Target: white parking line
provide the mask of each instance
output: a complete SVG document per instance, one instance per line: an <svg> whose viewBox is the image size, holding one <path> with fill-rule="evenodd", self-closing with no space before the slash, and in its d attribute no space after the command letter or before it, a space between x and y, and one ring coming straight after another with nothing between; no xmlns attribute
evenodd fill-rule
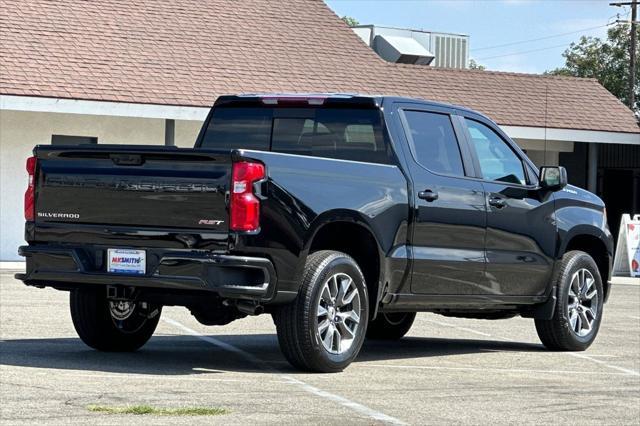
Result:
<svg viewBox="0 0 640 426"><path fill-rule="evenodd" d="M429 322L439 325L455 328L459 330L468 332L474 334L480 335L486 337L491 337L491 335L487 333L478 331L469 328L456 326L456 325L444 322L432 320L426 320Z"/></svg>
<svg viewBox="0 0 640 426"><path fill-rule="evenodd" d="M612 369L634 376L640 376L640 372L610 364L606 362L581 353L571 352L559 352L562 354L588 360L606 367ZM460 327L453 324L427 319L423 319L429 322L440 325L451 327L463 331L470 332L476 334L486 335L486 337L491 337L510 342L517 342L516 340L500 336L493 335L486 333L479 332L475 330L464 327Z"/></svg>
<svg viewBox="0 0 640 426"><path fill-rule="evenodd" d="M620 375L627 376L628 373L597 372L568 370L549 370L527 369L496 368L474 367L457 367L435 366L400 365L394 364L362 364L362 367L390 368L399 369L433 370L472 371L489 371L503 373L543 373L558 374L581 375Z"/></svg>
<svg viewBox="0 0 640 426"><path fill-rule="evenodd" d="M377 411L358 403L338 395L325 391L300 380L280 373L269 365L267 361L263 361L252 354L232 345L210 336L206 336L194 330L171 318L163 317L162 320L168 324L180 329L197 338L225 350L235 353L256 366L275 374L289 384L294 385L309 393L337 403L343 406L374 420L390 424L401 425L405 425L406 423L398 419Z"/></svg>
<svg viewBox="0 0 640 426"><path fill-rule="evenodd" d="M572 352L561 352L564 354L578 358L590 360L591 361L602 365L608 368L616 370L635 376L640 376L640 372L610 364L606 362L592 357L584 354Z"/></svg>
<svg viewBox="0 0 640 426"><path fill-rule="evenodd" d="M290 383L297 385L308 392L326 399L328 399L338 403L343 406L363 414L372 419L386 423L403 425L407 424L395 418L391 417L345 398L325 391L315 387L297 379L287 376L281 376Z"/></svg>

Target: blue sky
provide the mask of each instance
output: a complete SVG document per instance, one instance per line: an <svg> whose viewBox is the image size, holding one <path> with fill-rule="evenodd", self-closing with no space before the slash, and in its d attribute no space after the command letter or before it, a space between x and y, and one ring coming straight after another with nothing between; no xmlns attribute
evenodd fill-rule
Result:
<svg viewBox="0 0 640 426"><path fill-rule="evenodd" d="M578 40L581 35L606 37L606 24L616 19L616 14L626 15L629 9L609 6L609 0L478 0L474 1L460 0L324 0L340 16L348 15L355 18L362 24L372 24L469 34L470 38L471 58L493 70L535 73L540 73L563 65L564 61L561 55L571 42ZM564 35L526 43L488 49L498 45L558 35Z"/></svg>

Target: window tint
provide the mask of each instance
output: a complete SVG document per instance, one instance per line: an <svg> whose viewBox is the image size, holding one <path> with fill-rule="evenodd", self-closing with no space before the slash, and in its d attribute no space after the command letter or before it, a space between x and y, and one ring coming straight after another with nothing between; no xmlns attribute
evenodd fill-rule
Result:
<svg viewBox="0 0 640 426"><path fill-rule="evenodd" d="M410 131L410 142L412 151L417 162L431 171L445 174L463 176L464 170L458 144L449 115L436 113L405 110L404 112Z"/></svg>
<svg viewBox="0 0 640 426"><path fill-rule="evenodd" d="M271 116L270 111L263 108L215 108L212 117L204 137L202 147L222 149L238 149L240 148L258 150L269 150L271 127Z"/></svg>
<svg viewBox="0 0 640 426"><path fill-rule="evenodd" d="M381 116L379 110L367 109L321 108L276 108L220 107L215 110L203 140L202 147L212 148L233 149L245 148L303 155L381 163L389 163L391 156L383 135Z"/></svg>
<svg viewBox="0 0 640 426"><path fill-rule="evenodd" d="M472 145L475 149L480 165L482 177L488 180L492 180L525 185L526 181L522 161L500 136L487 126L474 120L466 119L467 124L471 138Z"/></svg>

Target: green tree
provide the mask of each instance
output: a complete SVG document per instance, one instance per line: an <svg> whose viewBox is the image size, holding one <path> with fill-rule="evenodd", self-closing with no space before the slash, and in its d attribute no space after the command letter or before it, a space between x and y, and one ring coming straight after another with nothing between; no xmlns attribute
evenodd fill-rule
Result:
<svg viewBox="0 0 640 426"><path fill-rule="evenodd" d="M577 43L572 43L564 53L565 63L563 67L546 72L546 74L596 78L604 87L628 106L629 82L629 62L630 30L629 25L616 25L608 30L606 41L596 37L588 37L582 36ZM636 67L635 103L634 110L640 111L640 67ZM640 37L640 27L637 33Z"/></svg>
<svg viewBox="0 0 640 426"><path fill-rule="evenodd" d="M486 69L486 67L485 66L478 63L473 59L472 58L469 62L468 67L470 69L476 70L480 70L482 71Z"/></svg>
<svg viewBox="0 0 640 426"><path fill-rule="evenodd" d="M352 17L344 15L341 19L350 27L354 27L359 25L360 24L358 20Z"/></svg>

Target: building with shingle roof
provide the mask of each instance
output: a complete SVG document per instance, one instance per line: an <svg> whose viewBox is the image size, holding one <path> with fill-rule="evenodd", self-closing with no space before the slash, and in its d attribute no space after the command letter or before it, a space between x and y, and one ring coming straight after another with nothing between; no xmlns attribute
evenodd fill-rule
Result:
<svg viewBox="0 0 640 426"><path fill-rule="evenodd" d="M338 92L410 96L457 104L477 110L494 119L537 163L568 164L570 179L597 192L607 186L606 167L632 171L629 197L638 209L640 188L640 130L632 112L595 80L390 63L380 58L320 0L265 1L197 0L150 1L126 0L83 1L79 0L0 0L0 137L2 194L2 242L0 260L17 258L16 249L23 237L21 204L24 161L34 144L78 141L104 143L167 144L191 146L209 107L219 95L249 92ZM598 156L608 163L598 163Z"/></svg>

